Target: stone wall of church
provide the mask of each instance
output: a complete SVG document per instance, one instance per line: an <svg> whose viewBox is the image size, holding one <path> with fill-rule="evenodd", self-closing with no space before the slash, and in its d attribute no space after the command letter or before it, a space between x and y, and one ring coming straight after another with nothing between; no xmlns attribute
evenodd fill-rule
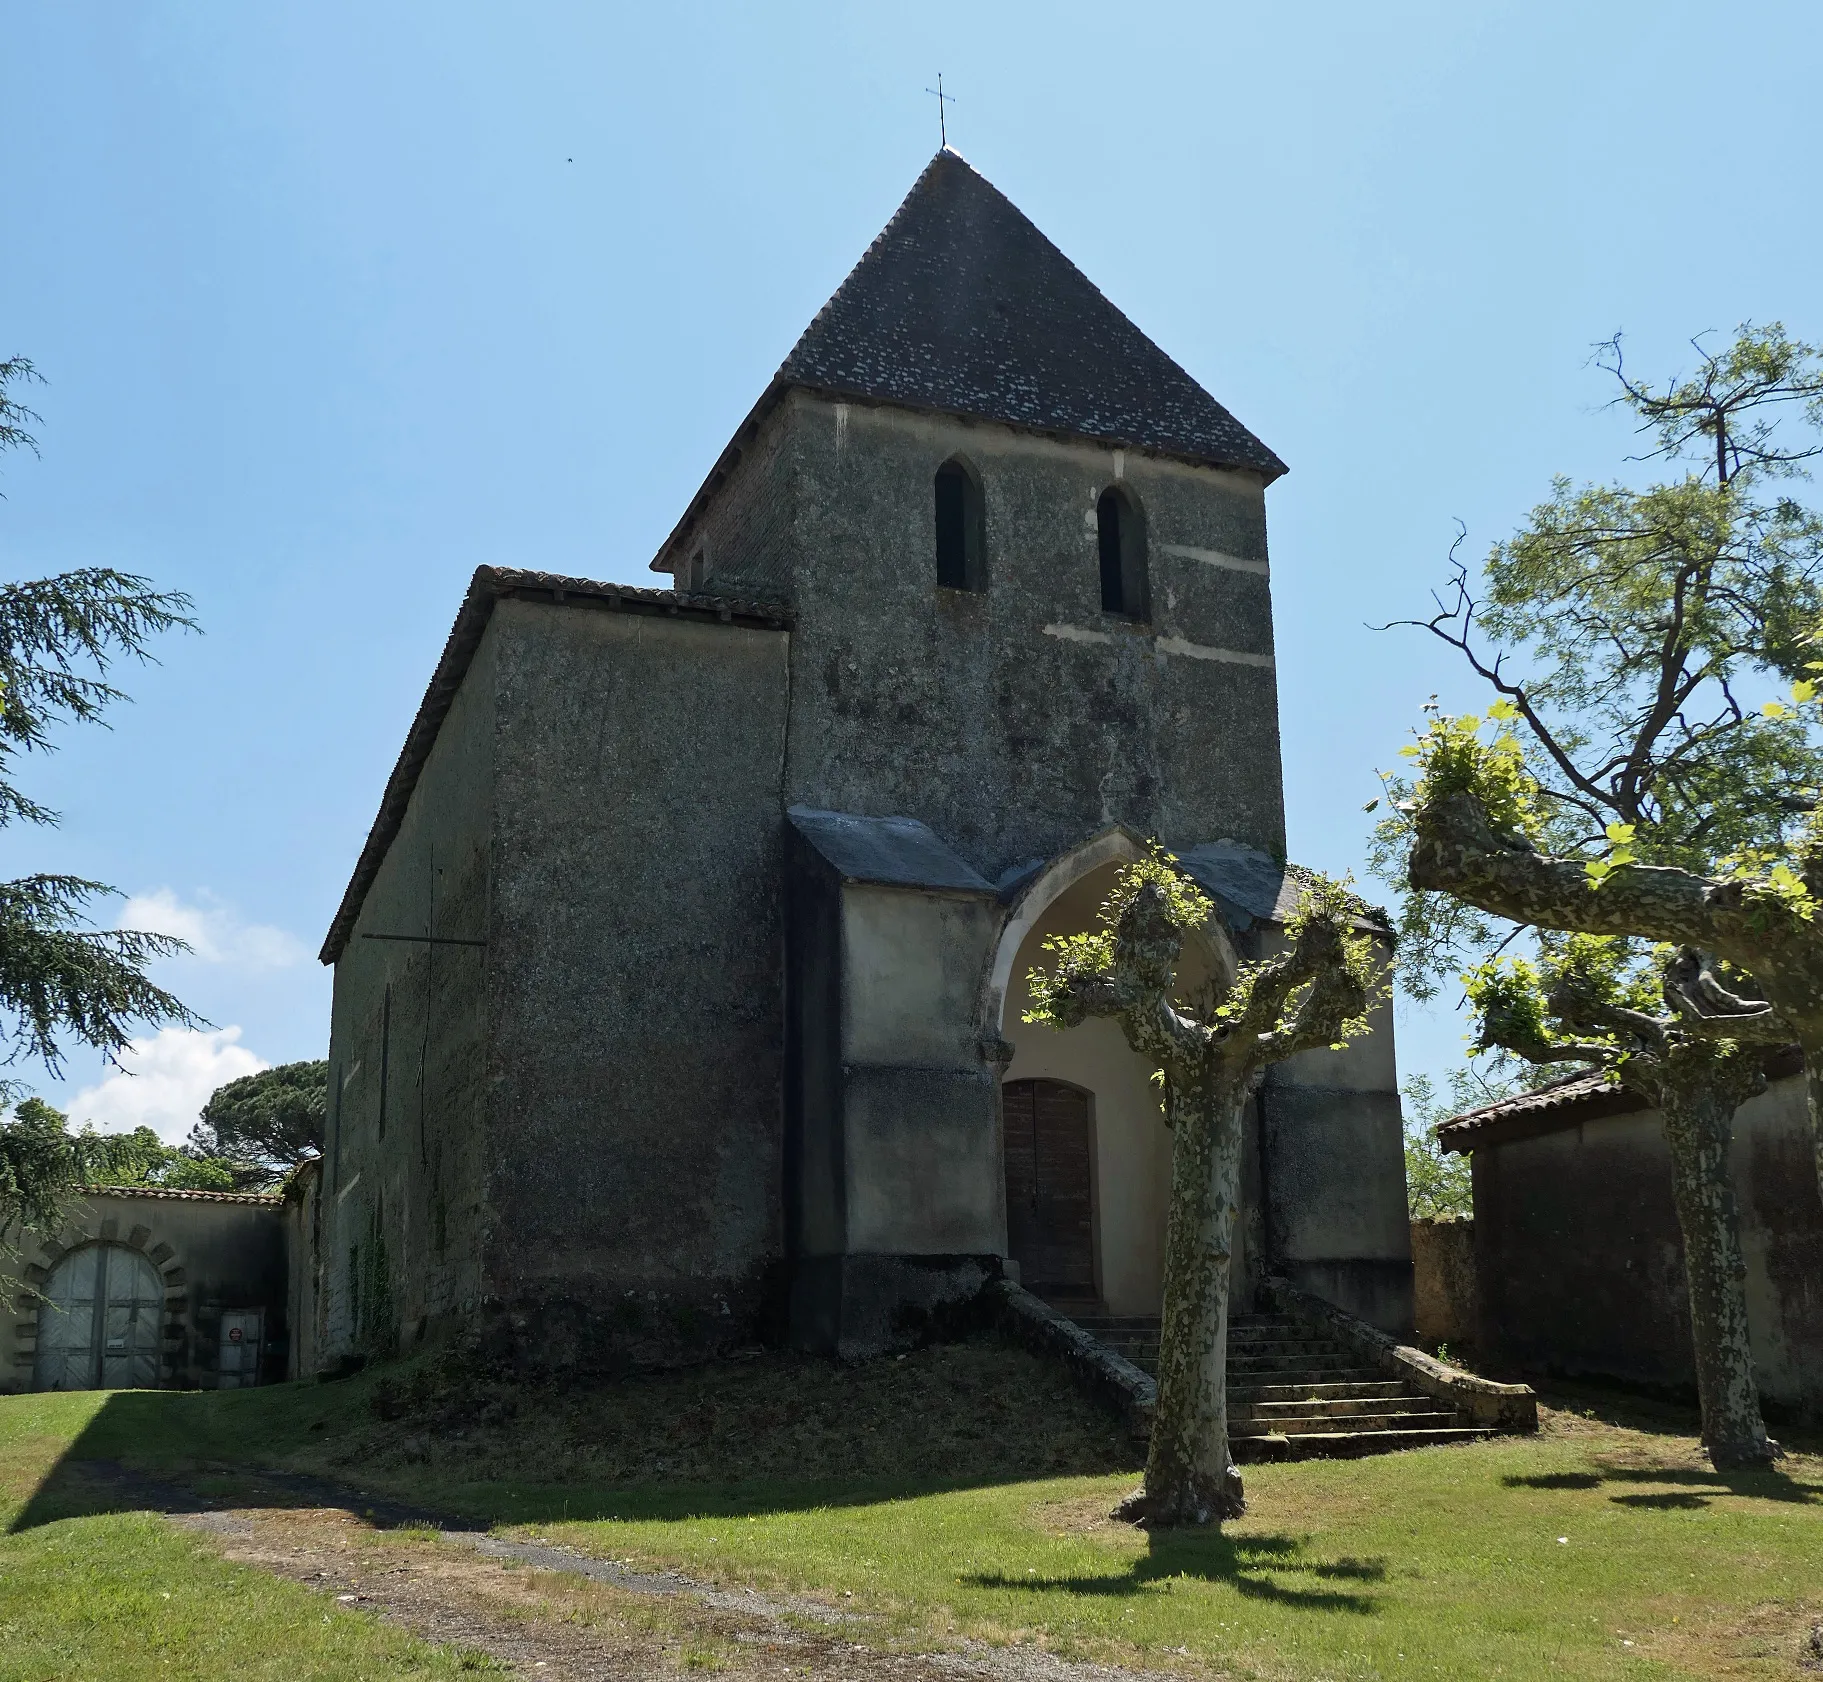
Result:
<svg viewBox="0 0 1823 1682"><path fill-rule="evenodd" d="M1271 1268L1300 1287L1391 1333L1409 1336L1414 1324L1413 1276L1393 1012L1389 995L1370 1014L1371 1031L1343 1049L1310 1051L1268 1069L1260 1094L1266 1242ZM1262 942L1263 954L1282 948L1283 937L1273 932ZM1381 965L1390 971L1391 942L1380 941Z"/></svg>
<svg viewBox="0 0 1823 1682"><path fill-rule="evenodd" d="M729 504L727 536L711 536L712 551L736 568L737 529L760 529L754 510L777 498L792 510L793 693L786 800L826 809L921 818L990 879L1020 860L1051 856L1114 818L1179 845L1229 837L1282 856L1284 832L1263 489L1256 477L958 420L793 393L766 423L771 441L749 455L750 477ZM962 456L979 480L985 506L987 588L975 594L936 585L933 475L953 456ZM1145 513L1152 617L1143 623L1101 612L1095 504L1118 481Z"/></svg>
<svg viewBox="0 0 1823 1682"><path fill-rule="evenodd" d="M779 793L786 715L787 632L720 623L710 616L648 616L503 600L490 629L497 651L497 767L491 1011L493 1048L486 1269L498 1346L540 1366L593 1365L610 1358L661 1359L680 1348L748 1338L775 1292L782 1247L782 810Z"/></svg>
<svg viewBox="0 0 1823 1682"><path fill-rule="evenodd" d="M735 446L741 452L700 517L670 557L676 587L747 600L789 602L798 537L796 522L799 479L793 456L797 430L774 415L744 431Z"/></svg>
<svg viewBox="0 0 1823 1682"><path fill-rule="evenodd" d="M424 935L457 942L489 938L489 863L494 802L495 660L498 638L491 627L476 653L417 781L405 815L335 969L330 1052L330 1100L319 1214L316 1322L305 1342L328 1365L353 1352L382 1353L473 1317L485 1294L480 1262L488 1229L485 1163L488 1055L487 946L425 943Z"/></svg>

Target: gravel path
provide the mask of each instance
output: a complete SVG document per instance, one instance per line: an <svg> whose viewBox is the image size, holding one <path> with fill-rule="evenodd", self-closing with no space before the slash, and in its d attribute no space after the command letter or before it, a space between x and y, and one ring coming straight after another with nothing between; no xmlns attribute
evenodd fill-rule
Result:
<svg viewBox="0 0 1823 1682"><path fill-rule="evenodd" d="M865 1638L874 1620L811 1598L713 1586L673 1572L641 1571L549 1542L497 1536L367 1493L293 1475L258 1474L233 1496L214 1501L185 1484L154 1480L108 1462L87 1462L82 1472L125 1504L156 1511L207 1540L226 1558L300 1582L350 1608L382 1616L433 1642L489 1658L515 1675L550 1682L648 1679L685 1669L714 1670L731 1679L807 1677L829 1682L1182 1682L1182 1678L1072 1661L1030 1646L1000 1647L962 1639L949 1651L901 1651Z"/></svg>

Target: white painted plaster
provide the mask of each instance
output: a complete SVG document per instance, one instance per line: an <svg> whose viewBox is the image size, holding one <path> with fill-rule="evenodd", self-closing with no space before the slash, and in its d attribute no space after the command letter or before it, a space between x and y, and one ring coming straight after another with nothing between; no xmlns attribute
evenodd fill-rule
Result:
<svg viewBox="0 0 1823 1682"><path fill-rule="evenodd" d="M843 895L845 1061L978 1070L976 999L979 977L994 927L987 901L849 884Z"/></svg>
<svg viewBox="0 0 1823 1682"><path fill-rule="evenodd" d="M1269 577L1269 565L1267 561L1230 555L1216 550L1174 543L1160 543L1155 546L1164 555L1229 570Z"/></svg>
<svg viewBox="0 0 1823 1682"><path fill-rule="evenodd" d="M1059 623L1054 623L1043 626L1043 633L1063 640L1084 643L1111 643L1114 638L1108 633L1088 628Z"/></svg>
<svg viewBox="0 0 1823 1682"><path fill-rule="evenodd" d="M1274 666L1273 656L1193 644L1179 637L1162 637L1156 638L1156 646L1160 653L1182 656L1201 660L1237 664L1271 670Z"/></svg>

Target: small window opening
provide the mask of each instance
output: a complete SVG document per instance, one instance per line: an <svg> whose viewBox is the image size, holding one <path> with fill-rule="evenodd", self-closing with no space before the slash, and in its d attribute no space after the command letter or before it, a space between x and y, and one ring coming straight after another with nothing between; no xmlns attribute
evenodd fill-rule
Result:
<svg viewBox="0 0 1823 1682"><path fill-rule="evenodd" d="M966 466L954 460L938 468L934 482L937 581L940 587L978 592L986 588L984 553L984 506L979 484Z"/></svg>
<svg viewBox="0 0 1823 1682"><path fill-rule="evenodd" d="M1097 502L1097 523L1101 602L1102 612L1143 620L1149 616L1144 519L1136 505L1119 489L1110 487Z"/></svg>

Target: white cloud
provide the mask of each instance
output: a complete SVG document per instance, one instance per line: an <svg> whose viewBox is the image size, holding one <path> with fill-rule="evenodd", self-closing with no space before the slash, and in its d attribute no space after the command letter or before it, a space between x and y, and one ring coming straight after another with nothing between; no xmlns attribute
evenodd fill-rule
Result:
<svg viewBox="0 0 1823 1682"><path fill-rule="evenodd" d="M243 922L233 910L207 895L201 903L185 903L171 888L164 887L126 899L117 927L176 936L189 944L196 959L248 971L282 968L301 963L308 954L302 942L276 926Z"/></svg>
<svg viewBox="0 0 1823 1682"><path fill-rule="evenodd" d="M180 1144L187 1138L209 1096L221 1084L265 1069L271 1064L238 1043L242 1031L237 1025L217 1030L161 1029L153 1037L131 1040L118 1059L121 1066L96 1085L79 1091L67 1108L74 1124L90 1123L104 1132L129 1131L143 1124L152 1127L166 1144Z"/></svg>

